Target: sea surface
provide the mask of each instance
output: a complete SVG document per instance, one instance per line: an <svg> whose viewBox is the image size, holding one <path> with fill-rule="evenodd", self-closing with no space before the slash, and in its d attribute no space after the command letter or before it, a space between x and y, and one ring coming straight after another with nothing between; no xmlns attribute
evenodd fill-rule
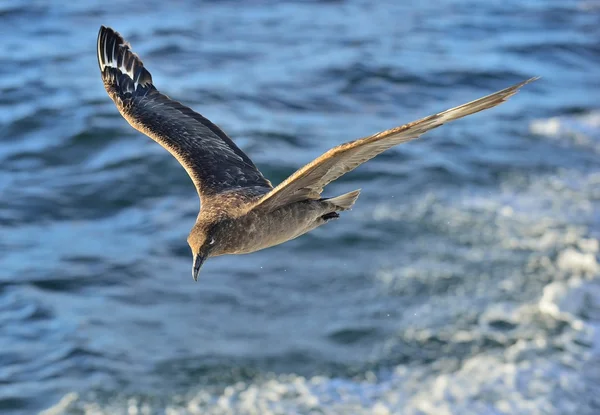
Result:
<svg viewBox="0 0 600 415"><path fill-rule="evenodd" d="M3 1L0 5L0 413L56 415L311 414L461 414L600 414L600 0L580 0L262 1ZM542 76L502 106L436 129L417 141L394 148L327 187L326 197L363 188L355 208L330 224L286 244L249 255L213 258L204 265L198 284L191 279L191 254L185 240L200 207L194 188L182 167L164 149L126 124L104 90L96 61L96 36L101 23L122 32L142 58L159 89L220 125L275 184L336 144L387 129L483 96L533 76Z"/></svg>

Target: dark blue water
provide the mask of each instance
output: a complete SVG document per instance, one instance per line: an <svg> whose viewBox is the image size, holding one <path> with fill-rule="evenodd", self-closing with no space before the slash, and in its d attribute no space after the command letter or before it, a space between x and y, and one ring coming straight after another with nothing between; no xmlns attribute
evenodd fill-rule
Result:
<svg viewBox="0 0 600 415"><path fill-rule="evenodd" d="M365 1L231 2L155 1L0 2L0 414L10 414L240 414L600 414L600 80L600 2L593 0L553 1ZM333 223L289 243L250 255L215 258L206 263L199 283L193 283L186 237L200 206L186 171L162 148L134 130L121 118L102 86L96 60L96 37L100 24L111 26L125 35L148 67L158 88L219 124L275 183L335 145L466 102L535 75L543 76L504 105L432 131L421 140L395 148L328 187L328 196L363 187L355 209Z"/></svg>

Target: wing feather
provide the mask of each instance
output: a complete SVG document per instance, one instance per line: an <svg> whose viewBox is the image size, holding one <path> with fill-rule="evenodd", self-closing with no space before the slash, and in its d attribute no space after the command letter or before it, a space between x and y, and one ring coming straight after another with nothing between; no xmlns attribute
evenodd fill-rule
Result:
<svg viewBox="0 0 600 415"><path fill-rule="evenodd" d="M159 92L153 84L151 75L144 67L138 56L131 51L128 43L114 30L101 26L98 38L98 60L105 88L121 114L131 126L148 136L165 148L182 164L194 183L201 198L240 188L259 188L265 192L273 187L263 176L250 159L221 129L200 114Z"/></svg>
<svg viewBox="0 0 600 415"><path fill-rule="evenodd" d="M318 199L326 185L358 167L360 165L396 145L416 139L423 134L448 122L494 107L506 101L522 87L539 78L532 78L505 89L468 103L377 134L343 144L332 149L297 171L287 179L260 199L252 208L259 209L273 210L284 205L307 199Z"/></svg>

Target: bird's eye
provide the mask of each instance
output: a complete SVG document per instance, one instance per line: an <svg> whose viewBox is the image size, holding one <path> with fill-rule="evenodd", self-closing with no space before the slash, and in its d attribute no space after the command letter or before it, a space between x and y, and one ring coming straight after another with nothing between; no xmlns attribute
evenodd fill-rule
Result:
<svg viewBox="0 0 600 415"><path fill-rule="evenodd" d="M213 238L212 237L209 243L209 245L213 245L215 243L215 239Z"/></svg>

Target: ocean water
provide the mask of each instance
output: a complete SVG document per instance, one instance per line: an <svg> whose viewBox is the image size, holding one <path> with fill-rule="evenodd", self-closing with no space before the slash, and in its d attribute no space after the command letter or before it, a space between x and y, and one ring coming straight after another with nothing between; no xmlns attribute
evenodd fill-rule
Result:
<svg viewBox="0 0 600 415"><path fill-rule="evenodd" d="M201 2L189 1L2 1L0 7L0 414L265 414L600 414L600 2L594 0L392 1ZM200 206L192 184L179 164L162 148L131 128L121 117L102 87L96 60L96 34L101 23L119 30L143 59L159 89L219 124L275 184L333 146L472 100L535 75L543 77L502 106L437 129L417 141L393 149L327 187L327 197L362 187L356 208L330 224L286 244L249 255L213 258L204 265L198 284L190 276L191 256L185 240Z"/></svg>

